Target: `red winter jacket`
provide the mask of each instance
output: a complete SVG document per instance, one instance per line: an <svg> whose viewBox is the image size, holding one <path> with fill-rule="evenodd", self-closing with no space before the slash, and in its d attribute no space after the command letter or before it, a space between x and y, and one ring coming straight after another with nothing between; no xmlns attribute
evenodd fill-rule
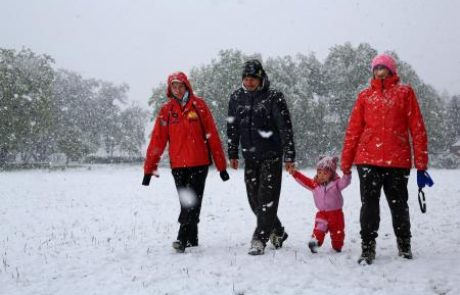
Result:
<svg viewBox="0 0 460 295"><path fill-rule="evenodd" d="M158 163L167 143L169 143L169 151L170 163L172 168L181 168L207 165L211 164L211 154L218 172L226 169L226 161L221 142L211 113L205 102L200 98L194 95L190 83L185 74L179 72L171 75L168 79L168 84L167 95L170 99L161 108L155 122L144 165L144 173L147 175L157 170ZM189 100L183 108L178 101L173 98L170 87L172 80L179 80L184 82L189 92Z"/></svg>
<svg viewBox="0 0 460 295"><path fill-rule="evenodd" d="M351 114L344 141L341 164L343 172L350 170L353 163L379 166L383 167L412 168L411 144L409 140L409 133L411 137L414 153L415 167L419 170L426 170L428 161L427 136L422 116L414 91L410 86L399 84L399 78L396 74L383 80L375 79L371 80L371 86L360 93Z"/></svg>

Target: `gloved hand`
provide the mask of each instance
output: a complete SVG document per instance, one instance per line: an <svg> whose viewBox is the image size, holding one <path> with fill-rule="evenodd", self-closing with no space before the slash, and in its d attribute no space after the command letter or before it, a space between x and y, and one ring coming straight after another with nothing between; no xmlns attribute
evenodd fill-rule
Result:
<svg viewBox="0 0 460 295"><path fill-rule="evenodd" d="M427 171L423 170L417 170L417 183L419 188L424 188L426 185L430 187L433 186L434 183Z"/></svg>
<svg viewBox="0 0 460 295"><path fill-rule="evenodd" d="M229 178L229 175L226 170L224 170L220 172L220 176L221 178L224 182L229 180L230 176Z"/></svg>
<svg viewBox="0 0 460 295"><path fill-rule="evenodd" d="M142 185L146 186L150 186L149 185L152 175L158 178L159 176L158 172L156 171L155 171L151 174L145 174L142 182Z"/></svg>
<svg viewBox="0 0 460 295"><path fill-rule="evenodd" d="M152 174L145 174L143 178L142 185L147 186L149 186L150 181L152 176Z"/></svg>

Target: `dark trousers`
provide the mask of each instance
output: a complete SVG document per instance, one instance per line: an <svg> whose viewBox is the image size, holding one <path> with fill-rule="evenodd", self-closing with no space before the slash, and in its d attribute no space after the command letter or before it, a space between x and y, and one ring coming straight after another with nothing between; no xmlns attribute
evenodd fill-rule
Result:
<svg viewBox="0 0 460 295"><path fill-rule="evenodd" d="M280 195L282 174L282 162L281 158L276 158L267 160L245 160L245 181L248 198L250 206L257 218L257 225L252 238L260 240L264 243L267 242L272 231L280 234L285 232L277 215L277 213Z"/></svg>
<svg viewBox="0 0 460 295"><path fill-rule="evenodd" d="M364 242L375 240L378 235L380 217L379 202L382 186L391 212L393 227L396 237L401 238L411 238L410 223L410 219L408 205L408 192L407 187L410 169L394 168L389 168L365 165L358 165L357 168L360 180L360 189L362 206L360 215L361 233L361 237Z"/></svg>
<svg viewBox="0 0 460 295"><path fill-rule="evenodd" d="M176 168L172 169L172 173L179 196L181 208L180 214L178 220L180 226L177 239L184 242L189 241L193 243L198 243L198 228L199 218L206 179L208 172L208 166L197 166L199 167Z"/></svg>

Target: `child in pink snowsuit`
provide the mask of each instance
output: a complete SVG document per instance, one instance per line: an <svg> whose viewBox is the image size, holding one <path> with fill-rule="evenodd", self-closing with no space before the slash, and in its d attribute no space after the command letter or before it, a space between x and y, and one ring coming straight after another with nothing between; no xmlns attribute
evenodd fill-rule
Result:
<svg viewBox="0 0 460 295"><path fill-rule="evenodd" d="M331 239L332 246L337 252L341 252L344 242L344 230L345 226L344 217L342 209L343 205L343 199L341 191L351 183L351 174L344 174L341 179L336 172L338 157L325 156L320 158L316 166L317 170L316 176L312 179L305 176L300 172L294 169L288 171L295 179L299 183L306 188L312 191L316 207L320 211L316 212L315 225L313 232L312 239L309 243L309 247L312 253L317 253L318 248L323 244L325 235L329 230Z"/></svg>

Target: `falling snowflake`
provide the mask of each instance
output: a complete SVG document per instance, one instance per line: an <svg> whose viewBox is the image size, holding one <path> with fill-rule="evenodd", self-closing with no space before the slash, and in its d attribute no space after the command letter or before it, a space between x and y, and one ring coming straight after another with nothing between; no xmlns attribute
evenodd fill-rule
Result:
<svg viewBox="0 0 460 295"><path fill-rule="evenodd" d="M273 134L273 132L272 131L268 131L258 130L259 133L262 138L270 138Z"/></svg>

